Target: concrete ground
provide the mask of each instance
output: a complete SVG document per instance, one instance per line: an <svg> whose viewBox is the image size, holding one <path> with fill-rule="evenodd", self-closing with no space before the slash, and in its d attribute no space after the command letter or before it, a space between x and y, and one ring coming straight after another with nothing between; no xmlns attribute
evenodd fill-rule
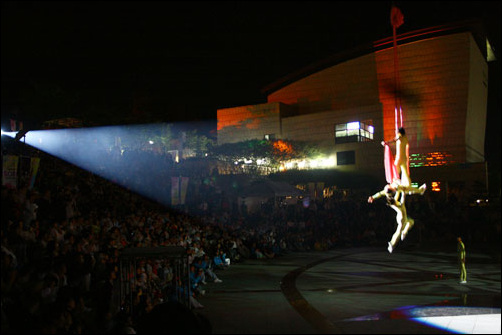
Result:
<svg viewBox="0 0 502 335"><path fill-rule="evenodd" d="M223 283L209 283L204 286L206 294L198 299L205 307L194 311L210 321L213 334L314 334L321 333L400 334L407 333L436 334L440 333L501 334L500 308L501 272L500 257L492 256L500 253L500 247L491 254L467 250L467 284L460 284L457 265L456 240L451 246L438 246L434 249L419 247L399 247L390 255L385 246L373 247L349 248L320 252L314 251L288 254L275 259L261 260L249 260L231 265L229 269L217 272ZM454 251L440 251L442 248Z"/></svg>

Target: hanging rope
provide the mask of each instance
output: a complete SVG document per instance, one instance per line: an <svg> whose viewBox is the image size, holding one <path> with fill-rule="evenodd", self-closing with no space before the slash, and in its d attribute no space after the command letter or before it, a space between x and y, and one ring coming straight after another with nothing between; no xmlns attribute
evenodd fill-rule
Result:
<svg viewBox="0 0 502 335"><path fill-rule="evenodd" d="M394 94L395 102L395 128L396 134L399 127L403 127L403 119L401 103L400 94L400 80L399 75L398 56L397 41L396 32L398 27L404 23L404 17L402 13L399 8L392 4L391 13L391 24L393 28L393 40L394 62L394 69L395 91L395 96ZM398 106L399 108L399 119L398 116ZM398 127L398 118L400 123Z"/></svg>
<svg viewBox="0 0 502 335"><path fill-rule="evenodd" d="M399 127L403 127L403 115L400 96L400 85L397 46L396 29L404 23L404 17L400 10L394 5L392 5L390 18L393 29L393 42L394 64L394 85L395 113L395 134L397 135ZM398 169L394 164L394 158L388 144L389 143L383 142L385 148L384 155L384 161L386 180L389 184L396 182L400 183L400 177ZM398 116L398 108L399 110L399 118ZM400 123L398 125L398 118Z"/></svg>

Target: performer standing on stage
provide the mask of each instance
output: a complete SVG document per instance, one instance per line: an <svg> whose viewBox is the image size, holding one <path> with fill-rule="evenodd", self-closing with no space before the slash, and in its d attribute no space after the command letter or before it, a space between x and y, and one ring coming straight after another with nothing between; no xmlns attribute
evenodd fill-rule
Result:
<svg viewBox="0 0 502 335"><path fill-rule="evenodd" d="M457 240L458 241L457 246L458 258L459 262L460 278L460 282L461 284L465 284L467 283L466 278L467 277L465 264L466 256L466 252L464 243L462 241L461 237L458 237Z"/></svg>

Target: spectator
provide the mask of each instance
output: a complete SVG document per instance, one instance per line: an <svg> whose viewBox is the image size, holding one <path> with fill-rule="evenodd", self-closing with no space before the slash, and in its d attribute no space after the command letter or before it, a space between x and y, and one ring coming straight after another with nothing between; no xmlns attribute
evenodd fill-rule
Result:
<svg viewBox="0 0 502 335"><path fill-rule="evenodd" d="M204 255L204 257L202 258L198 258L194 265L197 269L202 269L202 283L205 284L206 282L206 278L208 277L216 283L221 283L222 281L214 272L212 269L211 263L208 255Z"/></svg>

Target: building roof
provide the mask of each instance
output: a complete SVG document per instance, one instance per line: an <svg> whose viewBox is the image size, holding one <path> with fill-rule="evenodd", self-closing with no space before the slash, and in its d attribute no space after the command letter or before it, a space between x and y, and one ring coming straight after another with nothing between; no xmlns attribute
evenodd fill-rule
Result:
<svg viewBox="0 0 502 335"><path fill-rule="evenodd" d="M264 94L268 95L290 84L322 70L352 59L356 58L381 50L393 47L393 36L372 42L369 42L340 52L293 72L264 87L261 91ZM481 51L485 58L488 58L488 53L486 45L486 34L483 22L478 19L474 19L437 26L412 31L400 34L396 36L398 45L409 43L429 38L443 36L463 32L471 32Z"/></svg>

